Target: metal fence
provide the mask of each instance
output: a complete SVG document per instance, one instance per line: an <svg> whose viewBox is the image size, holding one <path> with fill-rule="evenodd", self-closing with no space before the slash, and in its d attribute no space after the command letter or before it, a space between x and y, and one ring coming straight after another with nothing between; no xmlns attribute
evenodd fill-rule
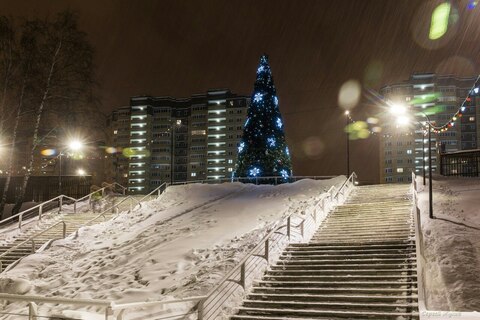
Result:
<svg viewBox="0 0 480 320"><path fill-rule="evenodd" d="M448 176L480 177L480 149L475 150L467 150L449 153L440 154L440 171L441 175Z"/></svg>

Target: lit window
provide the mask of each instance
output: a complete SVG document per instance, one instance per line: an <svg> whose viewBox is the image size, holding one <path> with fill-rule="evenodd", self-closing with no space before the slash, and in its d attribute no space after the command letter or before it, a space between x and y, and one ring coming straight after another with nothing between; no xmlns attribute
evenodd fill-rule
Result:
<svg viewBox="0 0 480 320"><path fill-rule="evenodd" d="M475 117L474 116L470 116L472 117L469 117L469 121L473 121L471 122L475 121Z"/></svg>
<svg viewBox="0 0 480 320"><path fill-rule="evenodd" d="M192 172L191 175L192 177L196 177L196 172Z"/></svg>
<svg viewBox="0 0 480 320"><path fill-rule="evenodd" d="M397 168L397 173L403 173L403 168Z"/></svg>
<svg viewBox="0 0 480 320"><path fill-rule="evenodd" d="M232 172L234 170L232 168L228 168L228 172Z"/></svg>
<svg viewBox="0 0 480 320"><path fill-rule="evenodd" d="M408 149L407 152L407 154L411 154L414 152L410 149Z"/></svg>
<svg viewBox="0 0 480 320"><path fill-rule="evenodd" d="M234 160L230 159L229 158L228 163L232 164L230 163L233 163L233 161Z"/></svg>
<svg viewBox="0 0 480 320"><path fill-rule="evenodd" d="M118 130L114 130L113 133L114 134L116 135L118 132Z"/></svg>

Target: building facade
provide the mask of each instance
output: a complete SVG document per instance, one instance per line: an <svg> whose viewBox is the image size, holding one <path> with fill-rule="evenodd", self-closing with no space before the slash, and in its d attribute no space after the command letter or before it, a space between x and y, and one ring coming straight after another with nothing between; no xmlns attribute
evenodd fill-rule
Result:
<svg viewBox="0 0 480 320"><path fill-rule="evenodd" d="M411 171L420 174L428 170L428 135L422 127L428 119L437 126L441 126L450 121L465 100L461 118L457 119L449 129L445 131L431 134L432 172L437 170L438 153L455 152L461 150L477 149L480 142L478 133L480 129L478 103L478 99L476 95L466 101L467 96L473 93L472 87L476 81L476 77L470 77L462 78L450 75L438 75L431 73L424 74L413 74L410 79L402 83L385 86L380 90L387 104L380 120L382 130L380 136L380 183L386 183L411 182ZM409 116L413 120L407 125L397 124L388 109L395 104L405 105Z"/></svg>
<svg viewBox="0 0 480 320"><path fill-rule="evenodd" d="M231 177L235 169L238 144L241 139L250 98L234 94L226 89L209 91L204 94L197 94L185 99L177 99L170 97L137 96L130 99L130 106L119 108L112 113L108 125L110 136L107 150L109 154L106 169L111 179L128 186L129 193L145 193L164 183L226 178Z"/></svg>

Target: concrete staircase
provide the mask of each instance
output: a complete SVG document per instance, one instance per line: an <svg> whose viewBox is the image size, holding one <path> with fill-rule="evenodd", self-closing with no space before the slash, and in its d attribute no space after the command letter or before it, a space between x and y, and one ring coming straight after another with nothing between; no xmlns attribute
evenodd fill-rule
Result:
<svg viewBox="0 0 480 320"><path fill-rule="evenodd" d="M42 232L60 221L64 221L66 226L66 236L76 231L87 222L97 216L100 213L87 210L86 212L76 213L63 213L58 214L52 218L48 219L44 222L39 223L36 227L30 227L26 228L21 232L13 237L7 244L0 246L0 255L4 253L33 236ZM4 256L0 258L2 265L2 271L17 260L33 253L51 239L59 239L63 238L63 224L59 224L46 232L34 238L34 242L29 242L20 246L9 252ZM105 219L108 220L113 216L114 212L109 212L105 214ZM101 217L96 223L104 222L104 221Z"/></svg>
<svg viewBox="0 0 480 320"><path fill-rule="evenodd" d="M294 319L298 320L319 319L418 319L416 263L413 218L411 214L411 201L408 197L409 185L377 185L375 186L356 187L348 201L335 209L315 234L309 243L289 245L280 257L276 264L271 266L261 281L257 281L232 320L248 319L267 320Z"/></svg>

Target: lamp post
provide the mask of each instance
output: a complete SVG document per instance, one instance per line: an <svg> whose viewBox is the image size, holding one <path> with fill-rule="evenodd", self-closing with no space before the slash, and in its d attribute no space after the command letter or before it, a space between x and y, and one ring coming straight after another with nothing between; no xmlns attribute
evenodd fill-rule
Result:
<svg viewBox="0 0 480 320"><path fill-rule="evenodd" d="M181 126L182 124L182 120L176 120L176 122L172 123L171 130L171 168L170 173L171 179L170 184L172 185L174 181L173 174L174 176L174 166L175 146L175 130L177 126Z"/></svg>
<svg viewBox="0 0 480 320"><path fill-rule="evenodd" d="M350 175L350 171L349 156L350 158L349 151L349 129L348 127L350 123L349 119L351 118L349 116L350 112L348 111L349 110L345 111L346 121L346 153L347 171L347 175L345 176L349 177Z"/></svg>
<svg viewBox="0 0 480 320"><path fill-rule="evenodd" d="M59 195L63 194L62 193L62 158L66 150L76 151L80 150L83 146L83 144L78 140L72 140L67 146L67 147L62 150L59 154L59 170L58 185Z"/></svg>
<svg viewBox="0 0 480 320"><path fill-rule="evenodd" d="M429 163L428 167L429 171L429 216L432 220L434 218L433 213L433 195L432 174L432 170L431 137L431 132L433 127L432 123L429 118L428 115L421 111L418 112L423 115L427 119L426 123L428 128L428 153ZM406 115L407 110L406 106L402 105L394 104L390 104L390 112L396 116L397 116L397 124L404 125L409 124L410 120ZM425 157L423 157L424 177L424 185L425 183ZM424 137L422 132L422 141L424 141ZM424 153L424 147L423 149L423 155Z"/></svg>

